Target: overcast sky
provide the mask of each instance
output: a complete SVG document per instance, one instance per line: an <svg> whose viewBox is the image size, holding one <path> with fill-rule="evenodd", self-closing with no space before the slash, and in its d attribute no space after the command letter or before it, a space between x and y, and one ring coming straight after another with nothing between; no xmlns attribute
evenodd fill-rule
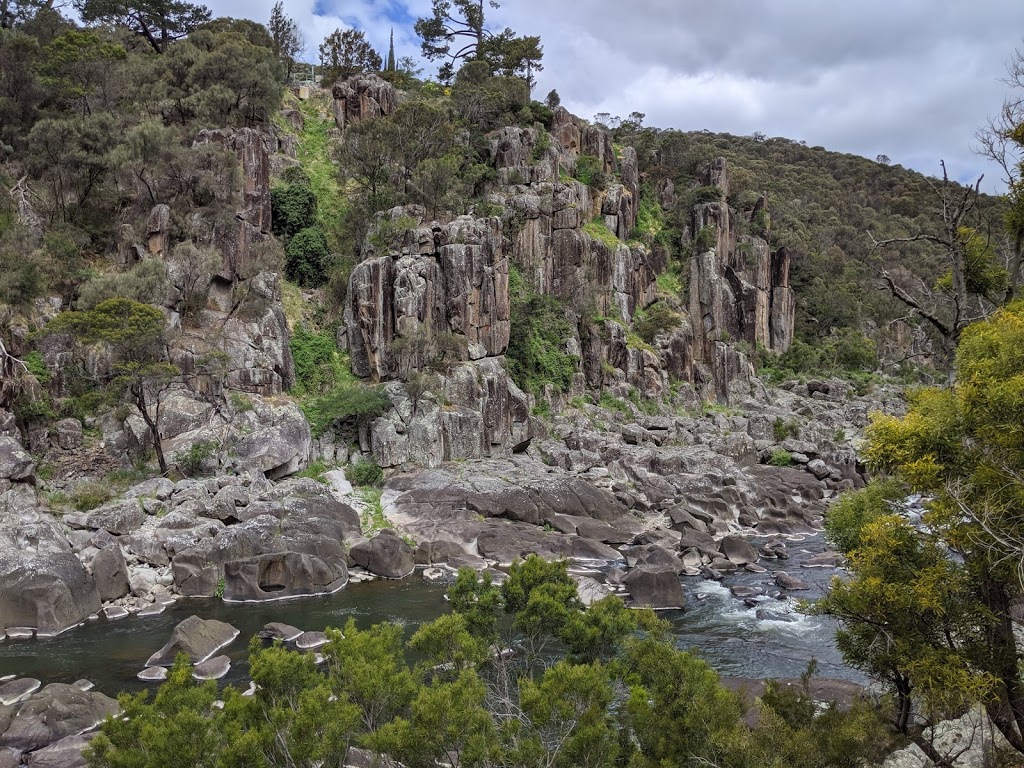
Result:
<svg viewBox="0 0 1024 768"><path fill-rule="evenodd" d="M665 128L779 136L873 158L885 153L893 162L935 175L943 158L953 176L968 181L985 172L984 188L992 191L999 183L999 173L972 152L974 132L1000 106L1008 91L1003 81L1007 61L1024 43L1024 3L1020 0L609 0L506 0L500 9L488 11L488 27L541 36L545 56L534 98L557 89L566 108L588 120L601 111L624 117L635 110L646 114L645 124ZM431 0L285 0L286 13L299 21L312 58L320 41L337 27L360 27L383 56L393 26L398 56L420 54L412 26L415 18L428 14ZM207 0L215 14L267 20L274 0Z"/></svg>

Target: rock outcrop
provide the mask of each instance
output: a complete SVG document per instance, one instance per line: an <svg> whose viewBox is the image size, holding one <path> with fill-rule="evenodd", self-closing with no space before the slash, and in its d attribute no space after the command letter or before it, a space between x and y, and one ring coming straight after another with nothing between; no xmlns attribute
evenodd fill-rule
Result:
<svg viewBox="0 0 1024 768"><path fill-rule="evenodd" d="M338 81L332 89L334 115L338 128L342 130L354 123L370 118L390 115L400 104L400 94L394 86L377 75L361 73Z"/></svg>
<svg viewBox="0 0 1024 768"><path fill-rule="evenodd" d="M215 620L205 620L193 615L179 623L174 629L168 642L147 660L147 666L172 666L178 654L185 654L194 665L211 658L217 651L231 643L239 635L239 630L227 623Z"/></svg>

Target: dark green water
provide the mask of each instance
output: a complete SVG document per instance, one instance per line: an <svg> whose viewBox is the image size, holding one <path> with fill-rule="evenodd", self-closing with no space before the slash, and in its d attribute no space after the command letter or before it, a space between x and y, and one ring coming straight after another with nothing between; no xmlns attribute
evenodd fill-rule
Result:
<svg viewBox="0 0 1024 768"><path fill-rule="evenodd" d="M329 597L262 603L232 604L213 599L182 600L159 616L144 618L132 616L116 621L101 619L52 638L0 642L0 675L34 676L46 683L90 679L105 694L147 687L136 678L146 659L166 642L175 624L193 614L229 622L241 631L235 642L223 651L234 661L226 682L244 682L246 675L245 659L248 640L270 621L284 622L309 631L342 626L352 616L362 629L383 620L403 624L410 635L419 625L444 613L449 606L443 597L447 585L424 582L418 574L401 581L379 581L354 584ZM723 675L748 678L797 677L812 657L817 658L821 676L862 681L861 676L843 665L834 645L834 625L825 619L792 614L796 621L758 621L754 610L732 596L726 587L733 584L766 584L770 576L740 573L722 585L697 579L684 579L688 609L662 614L675 626L679 646L697 651ZM826 570L798 569L798 562L810 553L807 549L785 565L816 585L814 593L802 593L812 599L834 572ZM772 610L792 609L792 602L771 601Z"/></svg>

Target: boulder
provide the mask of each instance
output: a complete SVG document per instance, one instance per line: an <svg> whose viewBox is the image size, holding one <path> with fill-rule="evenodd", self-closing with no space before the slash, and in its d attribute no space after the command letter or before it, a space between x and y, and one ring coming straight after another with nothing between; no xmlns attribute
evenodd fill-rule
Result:
<svg viewBox="0 0 1024 768"><path fill-rule="evenodd" d="M196 664L193 669L192 675L194 679L202 681L209 680L217 680L225 676L230 669L231 663L230 658L225 655L220 655Z"/></svg>
<svg viewBox="0 0 1024 768"><path fill-rule="evenodd" d="M213 656L216 651L230 644L239 635L239 630L227 623L215 620L205 620L193 615L179 623L175 628L167 644L148 659L147 666L169 666L173 664L178 653L185 653L193 663L199 663Z"/></svg>
<svg viewBox="0 0 1024 768"><path fill-rule="evenodd" d="M350 549L349 554L355 563L376 575L388 578L402 578L413 572L415 566L414 549L390 529L382 529L371 539L358 543Z"/></svg>
<svg viewBox="0 0 1024 768"><path fill-rule="evenodd" d="M84 692L72 685L56 683L48 685L23 704L17 715L0 738L0 745L26 751L37 750L66 737L80 734L97 726L107 717L118 713L118 704L116 700L95 691Z"/></svg>
<svg viewBox="0 0 1024 768"><path fill-rule="evenodd" d="M41 682L33 678L17 678L0 684L0 704L7 706L26 700L41 687Z"/></svg>
<svg viewBox="0 0 1024 768"><path fill-rule="evenodd" d="M348 582L348 573L343 554L339 551L337 557L327 560L310 554L295 552L282 552L270 553L247 559L225 563L224 570L225 587L223 596L225 600L248 601L331 593L343 587Z"/></svg>
<svg viewBox="0 0 1024 768"><path fill-rule="evenodd" d="M658 609L676 609L685 607L685 597L678 575L674 570L664 569L656 570L646 567L638 567L628 572L622 581L636 605Z"/></svg>
<svg viewBox="0 0 1024 768"><path fill-rule="evenodd" d="M70 735L44 748L31 753L28 757L28 768L87 768L88 764L82 753L91 740L92 735Z"/></svg>
<svg viewBox="0 0 1024 768"><path fill-rule="evenodd" d="M106 602L122 597L127 594L131 589L126 562L120 548L115 542L100 550L93 559L91 566L101 601Z"/></svg>
<svg viewBox="0 0 1024 768"><path fill-rule="evenodd" d="M272 622L265 625L258 635L261 639L280 640L284 642L291 642L303 634L303 631L293 626L277 622Z"/></svg>
<svg viewBox="0 0 1024 768"><path fill-rule="evenodd" d="M159 666L152 666L146 668L137 674L137 679L148 682L158 682L166 680L168 675L168 671L167 667Z"/></svg>
<svg viewBox="0 0 1024 768"><path fill-rule="evenodd" d="M720 548L723 555L731 562L736 565L740 566L756 562L758 558L758 553L754 546L744 538L736 536L725 536L720 543Z"/></svg>
<svg viewBox="0 0 1024 768"><path fill-rule="evenodd" d="M31 456L14 437L6 436L0 436L0 480L21 481L31 480L35 473L36 467L35 463Z"/></svg>
<svg viewBox="0 0 1024 768"><path fill-rule="evenodd" d="M0 768L17 768L22 765L22 759L21 751L6 747L0 747Z"/></svg>
<svg viewBox="0 0 1024 768"><path fill-rule="evenodd" d="M72 418L66 418L56 422L52 429L52 438L57 447L63 450L75 450L81 447L83 443L83 428L82 424L78 419Z"/></svg>
<svg viewBox="0 0 1024 768"><path fill-rule="evenodd" d="M17 627L33 627L42 635L58 633L85 620L89 615L100 612L101 603L95 580L86 571L79 559L71 552L52 552L26 555L5 551L0 556L0 628Z"/></svg>
<svg viewBox="0 0 1024 768"><path fill-rule="evenodd" d="M302 632L294 641L297 648L301 650L309 650L319 648L327 644L330 641L325 632L317 631Z"/></svg>
<svg viewBox="0 0 1024 768"><path fill-rule="evenodd" d="M809 590L812 586L804 581L785 572L780 572L774 573L774 582L781 588L790 591L796 591Z"/></svg>

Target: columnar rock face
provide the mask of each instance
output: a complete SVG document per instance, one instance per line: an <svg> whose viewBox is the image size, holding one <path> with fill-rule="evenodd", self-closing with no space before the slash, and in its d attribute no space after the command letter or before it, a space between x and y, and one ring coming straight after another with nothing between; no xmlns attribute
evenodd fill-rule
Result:
<svg viewBox="0 0 1024 768"><path fill-rule="evenodd" d="M509 338L509 262L503 250L500 219L461 217L444 224L437 222L423 223L421 218L407 215L421 213L412 207L392 212L392 216L411 225L393 252L366 259L351 272L346 312L353 371L360 376L381 380L398 373L398 360L392 347L397 340L426 345L439 334L454 334L464 339L470 360L504 354Z"/></svg>
<svg viewBox="0 0 1024 768"><path fill-rule="evenodd" d="M196 145L214 144L235 152L241 165L240 183L235 192L241 202L234 223L227 225L214 225L213 243L222 254L223 261L218 273L224 280L233 281L239 276L247 274L253 257L252 247L265 239L271 228L270 183L270 159L266 144L267 138L255 129L232 129L202 130L196 138Z"/></svg>
<svg viewBox="0 0 1024 768"><path fill-rule="evenodd" d="M349 125L368 118L390 115L397 107L400 101L400 94L394 86L376 75L370 74L361 74L338 81L333 88L334 104L333 108L336 122L339 128L343 130Z"/></svg>

